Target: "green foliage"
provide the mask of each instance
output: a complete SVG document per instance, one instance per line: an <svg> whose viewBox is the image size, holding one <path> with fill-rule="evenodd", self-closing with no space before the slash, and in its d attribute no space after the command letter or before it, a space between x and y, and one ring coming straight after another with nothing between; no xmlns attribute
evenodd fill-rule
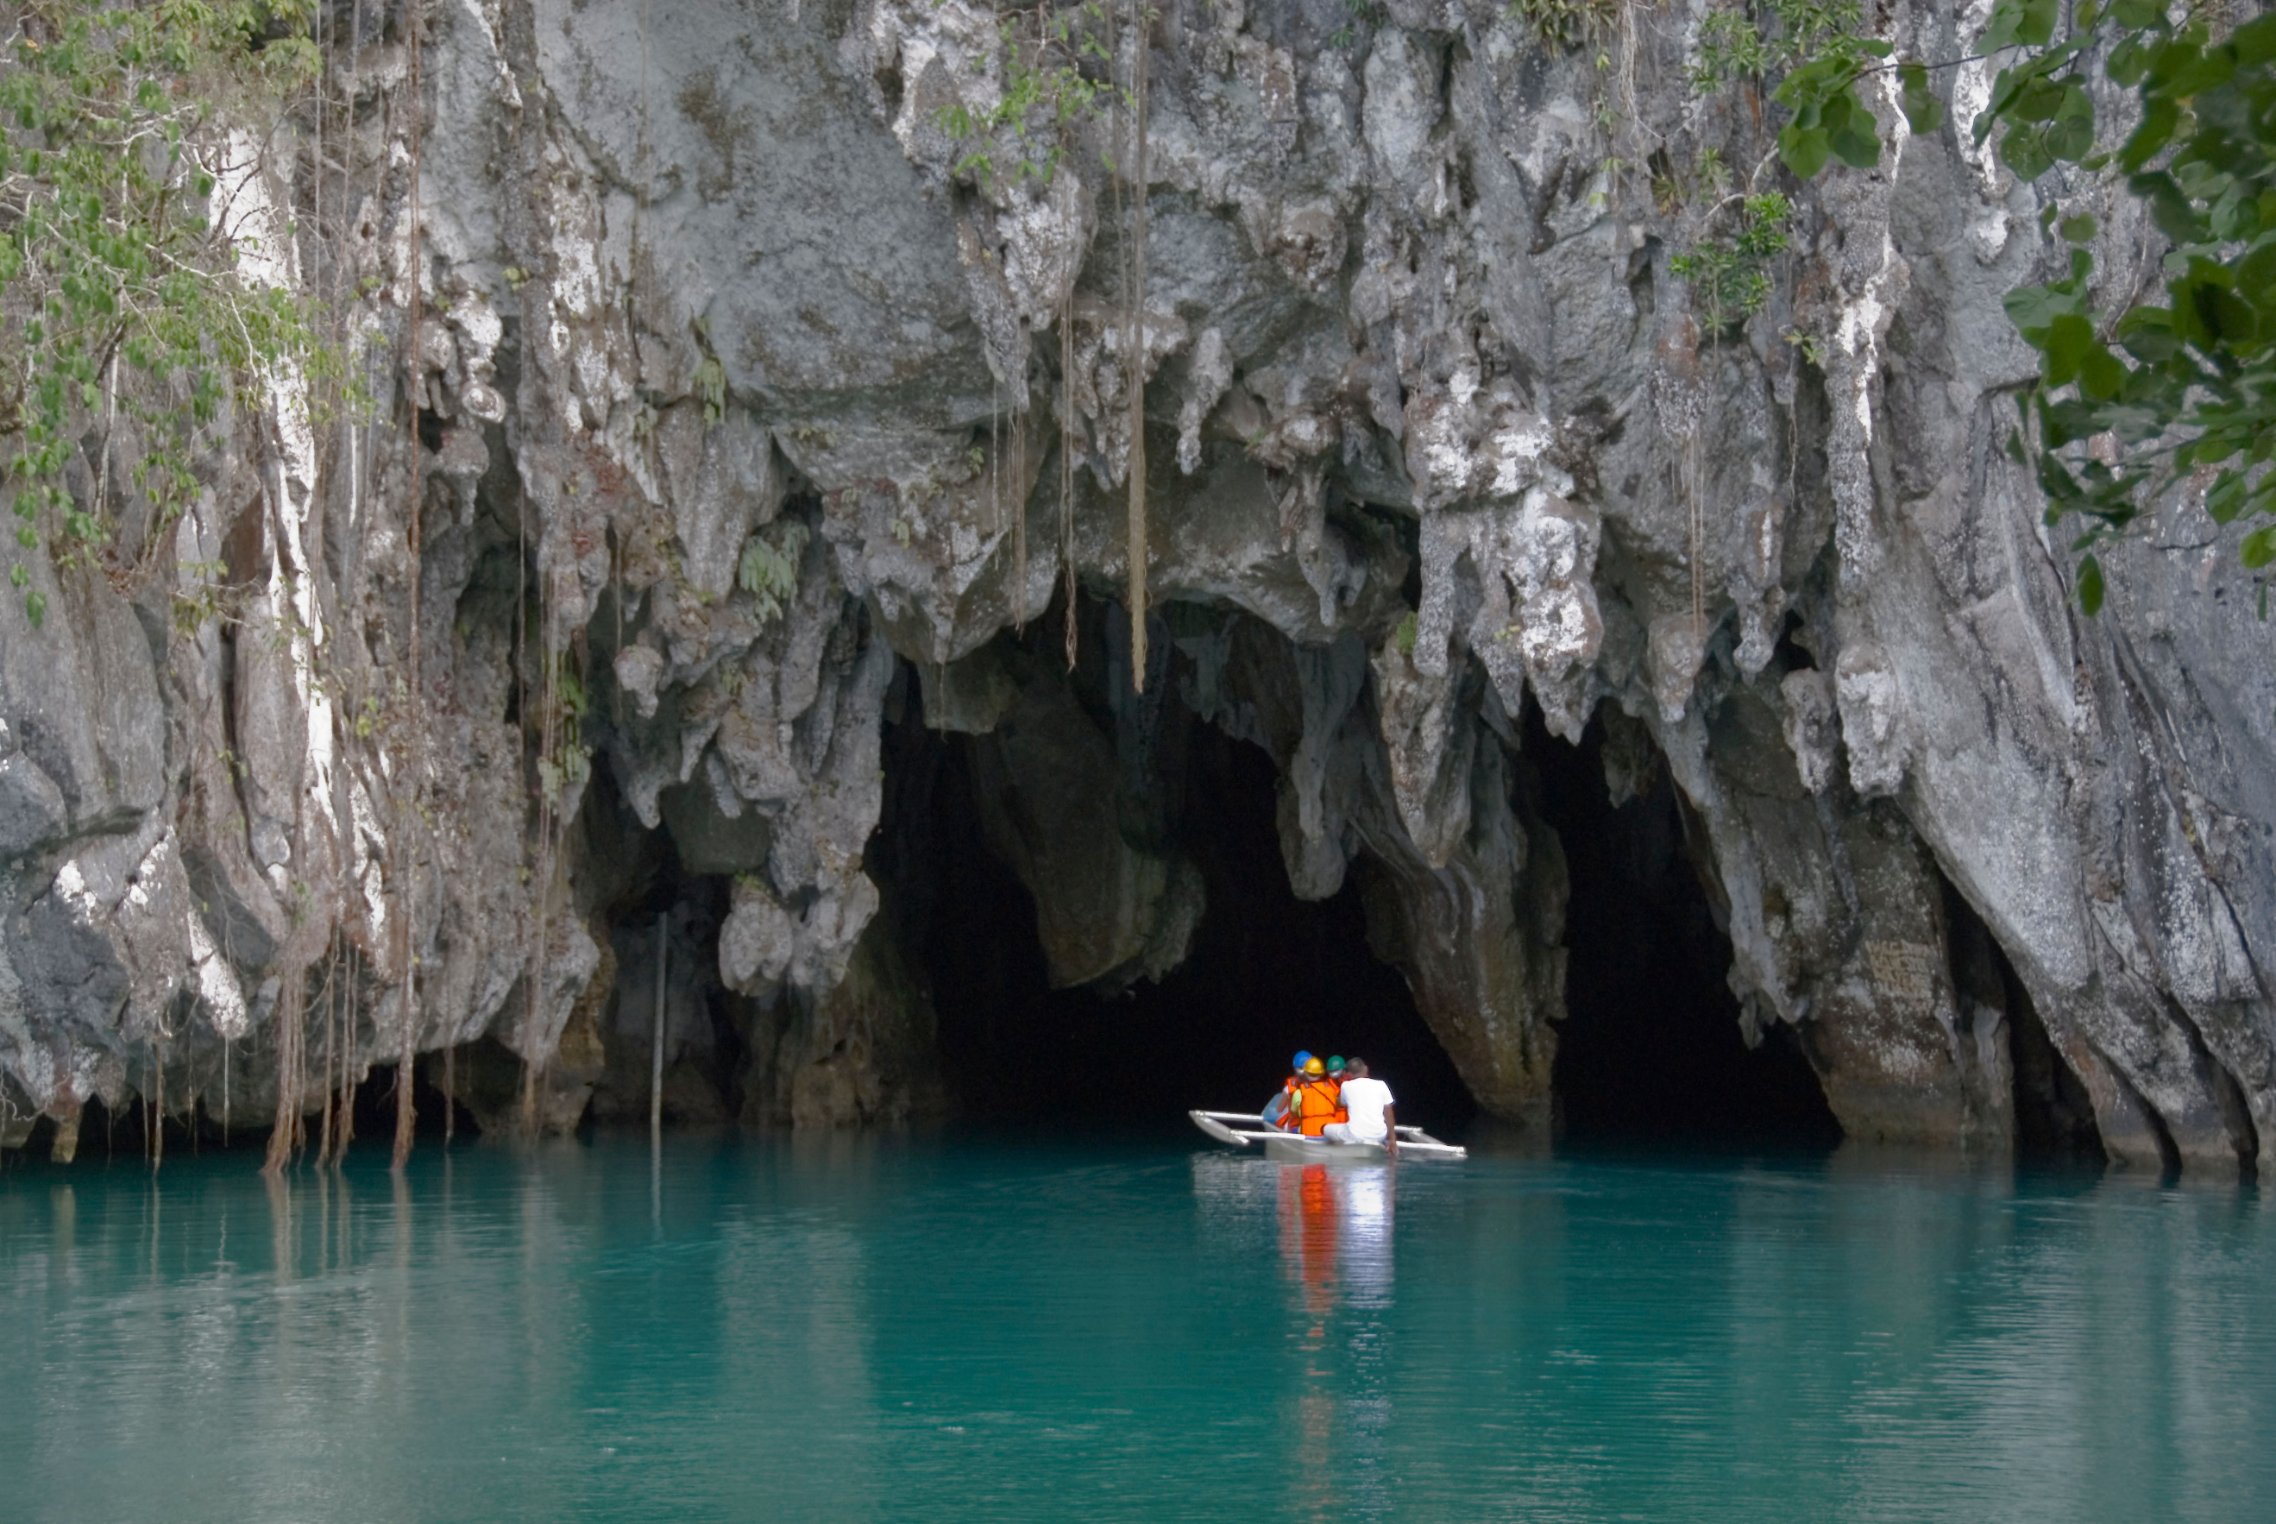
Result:
<svg viewBox="0 0 2276 1524"><path fill-rule="evenodd" d="M695 391L701 400L706 424L716 424L724 415L727 397L727 381L723 363L714 355L706 354L698 364L694 376Z"/></svg>
<svg viewBox="0 0 2276 1524"><path fill-rule="evenodd" d="M1379 0L1342 0L1347 21L1329 37L1330 45L1340 49L1349 49L1356 45L1362 27L1372 28L1381 24L1387 13Z"/></svg>
<svg viewBox="0 0 2276 1524"><path fill-rule="evenodd" d="M1396 649L1403 655L1412 657L1418 638L1418 615L1410 609L1401 619L1395 629L1393 638Z"/></svg>
<svg viewBox="0 0 2276 1524"><path fill-rule="evenodd" d="M2067 10L2056 0L1996 0L1979 50L2004 62L1972 134L2024 180L2066 171L2043 225L2071 247L2063 277L2010 292L2009 318L2041 357L2037 382L2019 399L2024 425L2010 441L2014 456L2032 467L2046 496L2048 524L2083 518L2077 593L2086 612L2098 610L2106 587L2096 547L2134 522L2144 501L2188 482L2203 485L2207 512L2218 524L2254 520L2239 553L2249 570L2276 563L2276 16L2262 15L2226 30L2227 7L2168 7L2157 0L2080 0ZM1915 132L1937 131L1944 117L1924 60L1895 58L1890 44L1857 34L1861 14L1853 0L1766 0L1758 11L1718 10L1704 23L1697 80L1704 87L1783 72L1773 97L1788 113L1777 138L1781 161L1805 180L1836 160L1861 168L1879 163L1878 128L1859 86L1874 73L1894 73L1901 107ZM2116 292L2096 286L2095 217L2078 203L2118 186L2141 201L2168 242L2162 292ZM1759 288L1748 270L1744 238L1706 243L1673 262L1715 311L1741 311Z"/></svg>
<svg viewBox="0 0 2276 1524"><path fill-rule="evenodd" d="M796 593L799 563L809 536L805 525L795 520L785 520L767 530L756 531L746 543L738 562L737 581L742 590L753 597L762 623L777 618Z"/></svg>
<svg viewBox="0 0 2276 1524"><path fill-rule="evenodd" d="M1742 7L1715 10L1703 21L1694 84L1709 91L1734 80L1761 84L1780 75L1773 98L1789 112L1777 138L1780 157L1797 176L1808 180L1834 158L1857 169L1875 167L1880 155L1879 126L1857 87L1868 74L1893 69L1898 73L1902 107L1915 132L1933 132L1942 124L1942 105L1930 87L1926 67L1915 61L1892 63L1893 45L1862 32L1864 21L1858 0L1764 0L1759 12Z"/></svg>
<svg viewBox="0 0 2276 1524"><path fill-rule="evenodd" d="M1005 73L1002 91L992 107L976 111L960 101L942 108L935 118L951 140L965 146L954 172L988 182L998 174L996 151L1007 146L1012 150L1011 173L1018 182L1048 184L1055 174L1076 126L1103 116L1128 93L1111 81L1113 19L1102 0L1082 0L1058 9L1047 3L1003 21L1001 33Z"/></svg>
<svg viewBox="0 0 2276 1524"><path fill-rule="evenodd" d="M1578 48L1592 37L1609 29L1617 20L1622 0L1510 0L1507 15L1528 25L1546 45L1570 49Z"/></svg>
<svg viewBox="0 0 2276 1524"><path fill-rule="evenodd" d="M34 0L12 7L16 31L0 74L0 377L0 437L13 437L0 471L15 516L17 556L8 573L36 626L45 612L23 557L45 546L66 561L91 557L108 537L105 502L73 495L68 472L86 434L123 416L141 447L125 473L164 515L178 511L198 490L191 466L202 437L234 398L279 364L318 369L325 356L296 297L243 279L223 208L213 205L224 121L254 128L316 74L318 54L306 37L314 0Z"/></svg>
<svg viewBox="0 0 2276 1524"><path fill-rule="evenodd" d="M542 800L548 809L559 807L569 789L582 785L590 776L590 749L583 744L582 729L590 707L586 690L569 657L562 655L547 658L549 682L544 700L544 733L553 739L550 749L539 757L536 764Z"/></svg>
<svg viewBox="0 0 2276 1524"><path fill-rule="evenodd" d="M1695 305L1704 309L1709 335L1718 334L1730 322L1740 321L1760 310L1770 294L1769 262L1789 247L1790 204L1782 194L1766 193L1736 198L1736 226L1730 237L1708 237L1670 259L1670 273L1690 284Z"/></svg>
<svg viewBox="0 0 2276 1524"><path fill-rule="evenodd" d="M2064 278L2011 291L2005 305L2020 334L2041 354L2038 383L2021 399L2025 428L2011 441L2016 454L2033 465L2048 502L2048 523L2083 518L2078 596L2090 614L2102 602L2102 569L2091 549L2133 522L2144 499L2190 480L2204 485L2206 510L2216 523L2264 519L2241 543L2242 563L2255 571L2276 560L2276 216L2276 16L2260 16L2221 38L2194 12L2177 19L2149 0L2077 6L2070 34L2057 41L2054 0L1999 0L1984 45L2028 50L1998 75L1976 139L1999 132L1999 155L2021 176L2069 164L2088 175L2121 179L2169 241L2163 293L2117 296L2094 285L2094 216L2050 205L2045 224L2073 246ZM2093 71L2134 98L2108 122L2097 115Z"/></svg>
<svg viewBox="0 0 2276 1524"><path fill-rule="evenodd" d="M1858 0L1767 0L1757 8L1742 4L1712 10L1702 21L1699 39L1699 57L1692 74L1695 85L1708 91L1734 80L1764 81L1772 74L1833 51L1846 51L1855 43L1862 20Z"/></svg>

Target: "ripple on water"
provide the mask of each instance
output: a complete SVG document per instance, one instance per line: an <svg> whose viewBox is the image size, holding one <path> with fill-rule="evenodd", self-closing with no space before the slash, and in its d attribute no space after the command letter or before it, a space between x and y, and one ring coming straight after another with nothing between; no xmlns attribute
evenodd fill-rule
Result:
<svg viewBox="0 0 2276 1524"><path fill-rule="evenodd" d="M266 1189L239 1158L171 1163L156 1185L134 1170L10 1168L0 1179L0 1496L24 1519L1447 1517L1534 1519L2263 1519L2276 1492L2276 1231L2251 1192L2173 1190L1876 1160L1474 1159L1464 1166L1302 1168L1176 1147L1072 1147L998 1140L672 1140L660 1160L616 1142L423 1158L400 1185L367 1166Z"/></svg>

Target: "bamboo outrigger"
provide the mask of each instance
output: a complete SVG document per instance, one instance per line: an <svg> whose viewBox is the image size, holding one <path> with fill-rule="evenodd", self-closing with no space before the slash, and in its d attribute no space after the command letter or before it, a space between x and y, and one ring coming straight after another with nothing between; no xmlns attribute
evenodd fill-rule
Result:
<svg viewBox="0 0 2276 1524"><path fill-rule="evenodd" d="M1188 1115L1205 1134L1222 1143L1257 1151L1275 1161L1308 1163L1321 1162L1355 1163L1384 1162L1390 1155L1380 1144L1330 1142L1323 1138L1301 1136L1265 1126L1258 1114L1192 1110ZM1399 1125L1399 1158L1432 1161L1459 1161L1467 1158L1467 1149L1435 1139L1419 1127Z"/></svg>

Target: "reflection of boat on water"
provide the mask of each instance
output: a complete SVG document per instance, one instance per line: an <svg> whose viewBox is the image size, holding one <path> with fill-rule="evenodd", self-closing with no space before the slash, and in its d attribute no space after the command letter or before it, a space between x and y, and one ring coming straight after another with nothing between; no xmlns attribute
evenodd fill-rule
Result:
<svg viewBox="0 0 2276 1524"><path fill-rule="evenodd" d="M1339 1307L1380 1308L1389 1304L1393 1273L1392 1206L1395 1174L1388 1169L1333 1170L1313 1164L1274 1170L1282 1259L1293 1280L1301 1287L1304 1311L1318 1321ZM1311 1334L1317 1338L1323 1330L1315 1325Z"/></svg>
<svg viewBox="0 0 2276 1524"><path fill-rule="evenodd" d="M1328 1521L1353 1516L1396 1516L1385 1483L1392 1416L1388 1379L1394 1342L1395 1263L1394 1204L1402 1173L1383 1162L1379 1150L1372 1166L1345 1147L1337 1155L1360 1167L1330 1168L1317 1163L1277 1163L1252 1145L1193 1152L1190 1163L1204 1240L1215 1250L1247 1262L1278 1259L1293 1318L1276 1353L1265 1353L1271 1386L1262 1399L1273 1406L1279 1444L1277 1464L1289 1480L1283 1511L1287 1517Z"/></svg>
<svg viewBox="0 0 2276 1524"><path fill-rule="evenodd" d="M1204 1133L1222 1143L1256 1151L1279 1162L1312 1163L1383 1163L1389 1156L1383 1145L1331 1142L1321 1138L1300 1136L1266 1127L1256 1114L1192 1110L1188 1115ZM1467 1159L1466 1149L1440 1141L1415 1126L1398 1127L1400 1159L1443 1161Z"/></svg>

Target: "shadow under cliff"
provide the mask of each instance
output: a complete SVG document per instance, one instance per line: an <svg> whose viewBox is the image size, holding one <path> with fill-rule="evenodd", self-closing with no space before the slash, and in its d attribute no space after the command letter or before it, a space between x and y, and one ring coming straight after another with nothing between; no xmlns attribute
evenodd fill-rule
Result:
<svg viewBox="0 0 2276 1524"><path fill-rule="evenodd" d="M1551 737L1532 711L1524 745L1539 781L1541 812L1563 843L1571 882L1567 914L1567 1017L1560 1025L1555 1087L1564 1134L1578 1141L1650 1141L1832 1148L1843 1136L1813 1072L1788 1028L1773 1024L1749 1047L1729 981L1731 947L1706 890L1690 821L1663 762L1634 722L1599 713L1576 747ZM1610 777L1616 773L1622 797L1615 803ZM1607 737L1616 731L1609 771Z"/></svg>

